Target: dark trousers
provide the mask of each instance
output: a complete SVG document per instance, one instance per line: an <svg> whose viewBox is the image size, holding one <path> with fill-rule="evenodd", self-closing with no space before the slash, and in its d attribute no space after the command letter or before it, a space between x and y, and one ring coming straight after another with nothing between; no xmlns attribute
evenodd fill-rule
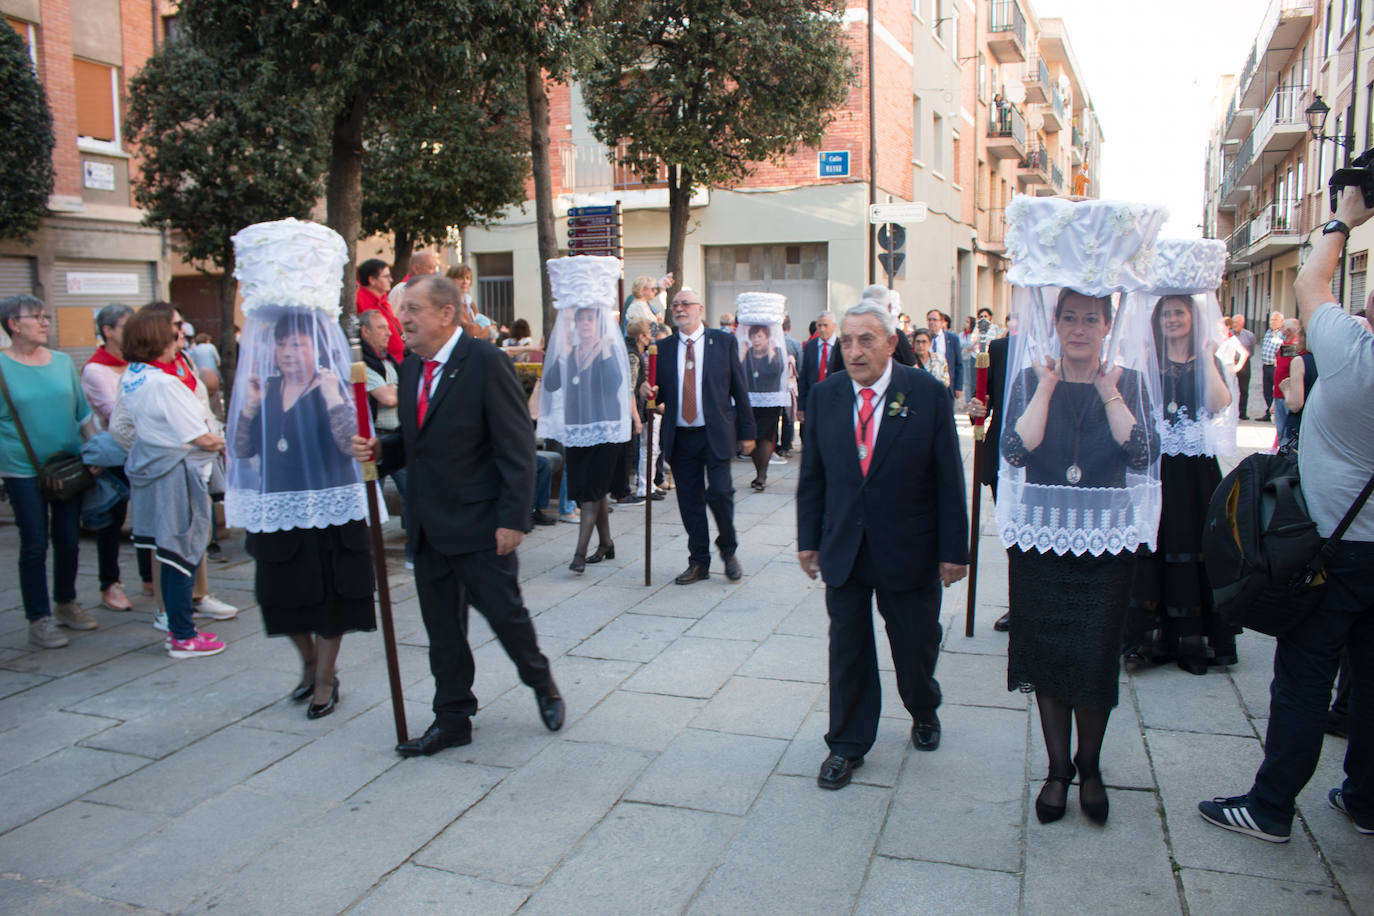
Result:
<svg viewBox="0 0 1374 916"><path fill-rule="evenodd" d="M795 431L795 414L790 408L784 408L781 424L781 434L779 439L778 450L784 452L788 452L792 450Z"/></svg>
<svg viewBox="0 0 1374 916"><path fill-rule="evenodd" d="M733 521L733 485L729 459L721 460L711 455L706 428L679 427L675 432L672 455L669 460L673 471L680 515L688 535L689 563L706 568L710 567L709 532L706 510L708 505L715 520L718 532L716 543L723 558L733 556L738 544Z"/></svg>
<svg viewBox="0 0 1374 916"><path fill-rule="evenodd" d="M19 584L26 617L30 621L51 615L50 599L46 578L46 563L49 541L53 548L53 588L51 600L61 604L76 600L76 582L81 499L49 503L42 496L35 478L4 477L4 484L19 532Z"/></svg>
<svg viewBox="0 0 1374 916"><path fill-rule="evenodd" d="M1248 418L1248 401L1251 378L1251 363L1248 359L1237 373L1239 418L1243 420Z"/></svg>
<svg viewBox="0 0 1374 916"><path fill-rule="evenodd" d="M188 640L194 637L197 631L193 621L193 594L195 575L186 575L171 565L163 563L160 565L160 579L162 603L166 611L169 633L178 640Z"/></svg>
<svg viewBox="0 0 1374 916"><path fill-rule="evenodd" d="M928 584L909 590L893 590L878 586L886 571L877 568L865 541L861 546L848 581L839 586L826 586L826 604L830 620L829 648L830 716L826 741L832 753L854 758L867 754L876 737L881 709L881 692L873 626L872 603L876 592L878 610L885 622L900 697L914 721L925 721L941 703L941 689L934 676L942 633L940 624L941 584L934 575Z"/></svg>
<svg viewBox="0 0 1374 916"><path fill-rule="evenodd" d="M536 453L536 480L533 500L532 511L538 511L547 507L551 495L552 475L552 466L548 458Z"/></svg>
<svg viewBox="0 0 1374 916"><path fill-rule="evenodd" d="M1343 793L1347 809L1359 824L1374 825L1374 578L1367 572L1374 563L1374 542L1341 542L1327 569L1329 590L1321 607L1277 642L1264 758L1248 796L1251 804L1269 826L1291 826L1296 796L1314 774L1320 755L1332 683L1338 671L1342 647L1348 649L1352 683Z"/></svg>
<svg viewBox="0 0 1374 916"><path fill-rule="evenodd" d="M1274 377L1276 369L1276 365L1272 364L1266 364L1262 366L1262 383L1263 389L1262 393L1266 404L1266 413L1272 412L1274 381Z"/></svg>
<svg viewBox="0 0 1374 916"><path fill-rule="evenodd" d="M516 666L523 684L542 691L552 684L549 661L539 650L536 635L528 610L524 607L518 584L518 565L515 553L499 556L494 549L452 556L439 553L425 544L416 553L416 586L423 619L430 642L429 658L436 689L433 704L436 723L447 730L460 730L479 707L472 690L475 668L468 637L467 600L485 616L491 629Z"/></svg>

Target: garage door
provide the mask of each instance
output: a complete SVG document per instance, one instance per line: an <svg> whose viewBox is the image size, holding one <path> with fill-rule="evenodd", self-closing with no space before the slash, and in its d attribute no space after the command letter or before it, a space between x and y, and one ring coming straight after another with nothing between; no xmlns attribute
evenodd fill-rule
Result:
<svg viewBox="0 0 1374 916"><path fill-rule="evenodd" d="M154 299L156 265L150 262L84 261L55 261L54 266L54 283L47 304L55 316L59 346L78 360L84 360L96 346L94 315L105 305L117 302L137 307Z"/></svg>
<svg viewBox="0 0 1374 916"><path fill-rule="evenodd" d="M806 244L731 246L710 246L705 249L707 277L706 292L707 315L711 325L715 326L720 313L733 311L737 294L748 291L763 291L781 294L787 297L787 312L792 318L792 337L804 341L810 320L828 306L828 246L824 243Z"/></svg>
<svg viewBox="0 0 1374 916"><path fill-rule="evenodd" d="M16 257L0 257L0 298L22 294L32 294L34 290L34 262L32 258ZM0 328L0 347L7 347L11 344L8 336Z"/></svg>
<svg viewBox="0 0 1374 916"><path fill-rule="evenodd" d="M627 297L633 282L638 276L650 276L659 280L666 272L667 248L639 248L624 250L624 276Z"/></svg>

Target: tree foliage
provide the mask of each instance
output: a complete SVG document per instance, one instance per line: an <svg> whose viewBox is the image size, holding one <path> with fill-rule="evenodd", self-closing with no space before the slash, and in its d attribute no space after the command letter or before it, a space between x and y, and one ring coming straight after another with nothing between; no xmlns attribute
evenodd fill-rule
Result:
<svg viewBox="0 0 1374 916"><path fill-rule="evenodd" d="M26 242L31 239L47 209L47 203L54 184L52 157L54 142L51 116L44 92L33 69L26 44L14 30L7 25L0 28L0 134L5 140L0 146L0 239L11 238Z"/></svg>
<svg viewBox="0 0 1374 916"><path fill-rule="evenodd" d="M653 176L664 162L670 166L670 216L669 267L679 279L692 190L706 186L728 186L747 177L763 160L779 161L806 145L817 145L855 81L841 18L845 4L839 0L623 0L614 4L598 52L582 69L583 95L597 138L610 147L627 140L624 162L642 177Z"/></svg>

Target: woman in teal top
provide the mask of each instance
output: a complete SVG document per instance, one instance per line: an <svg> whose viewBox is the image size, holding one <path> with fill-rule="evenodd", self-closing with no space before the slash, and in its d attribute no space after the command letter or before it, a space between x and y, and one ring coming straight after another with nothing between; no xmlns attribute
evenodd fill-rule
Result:
<svg viewBox="0 0 1374 916"><path fill-rule="evenodd" d="M76 602L76 586L80 499L49 503L43 499L36 482L37 471L23 444L8 403L0 397L0 472L20 533L19 576L30 644L40 648L60 648L69 642L54 624L77 630L95 629L99 624ZM56 452L79 455L83 438L93 433L92 413L81 388L79 377L69 356L46 347L51 320L40 299L23 295L0 299L0 325L11 338L12 346L0 352L0 365L12 402L40 464ZM52 605L46 583L46 559L50 532L54 558Z"/></svg>

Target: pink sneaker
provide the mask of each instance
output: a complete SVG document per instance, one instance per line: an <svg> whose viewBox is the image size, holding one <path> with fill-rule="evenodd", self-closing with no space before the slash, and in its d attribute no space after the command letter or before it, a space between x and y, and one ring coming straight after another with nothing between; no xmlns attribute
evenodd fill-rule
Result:
<svg viewBox="0 0 1374 916"><path fill-rule="evenodd" d="M210 656L223 652L226 647L223 643L216 640L212 634L204 633L198 633L189 640L180 640L170 637L166 643L169 656L180 659Z"/></svg>

